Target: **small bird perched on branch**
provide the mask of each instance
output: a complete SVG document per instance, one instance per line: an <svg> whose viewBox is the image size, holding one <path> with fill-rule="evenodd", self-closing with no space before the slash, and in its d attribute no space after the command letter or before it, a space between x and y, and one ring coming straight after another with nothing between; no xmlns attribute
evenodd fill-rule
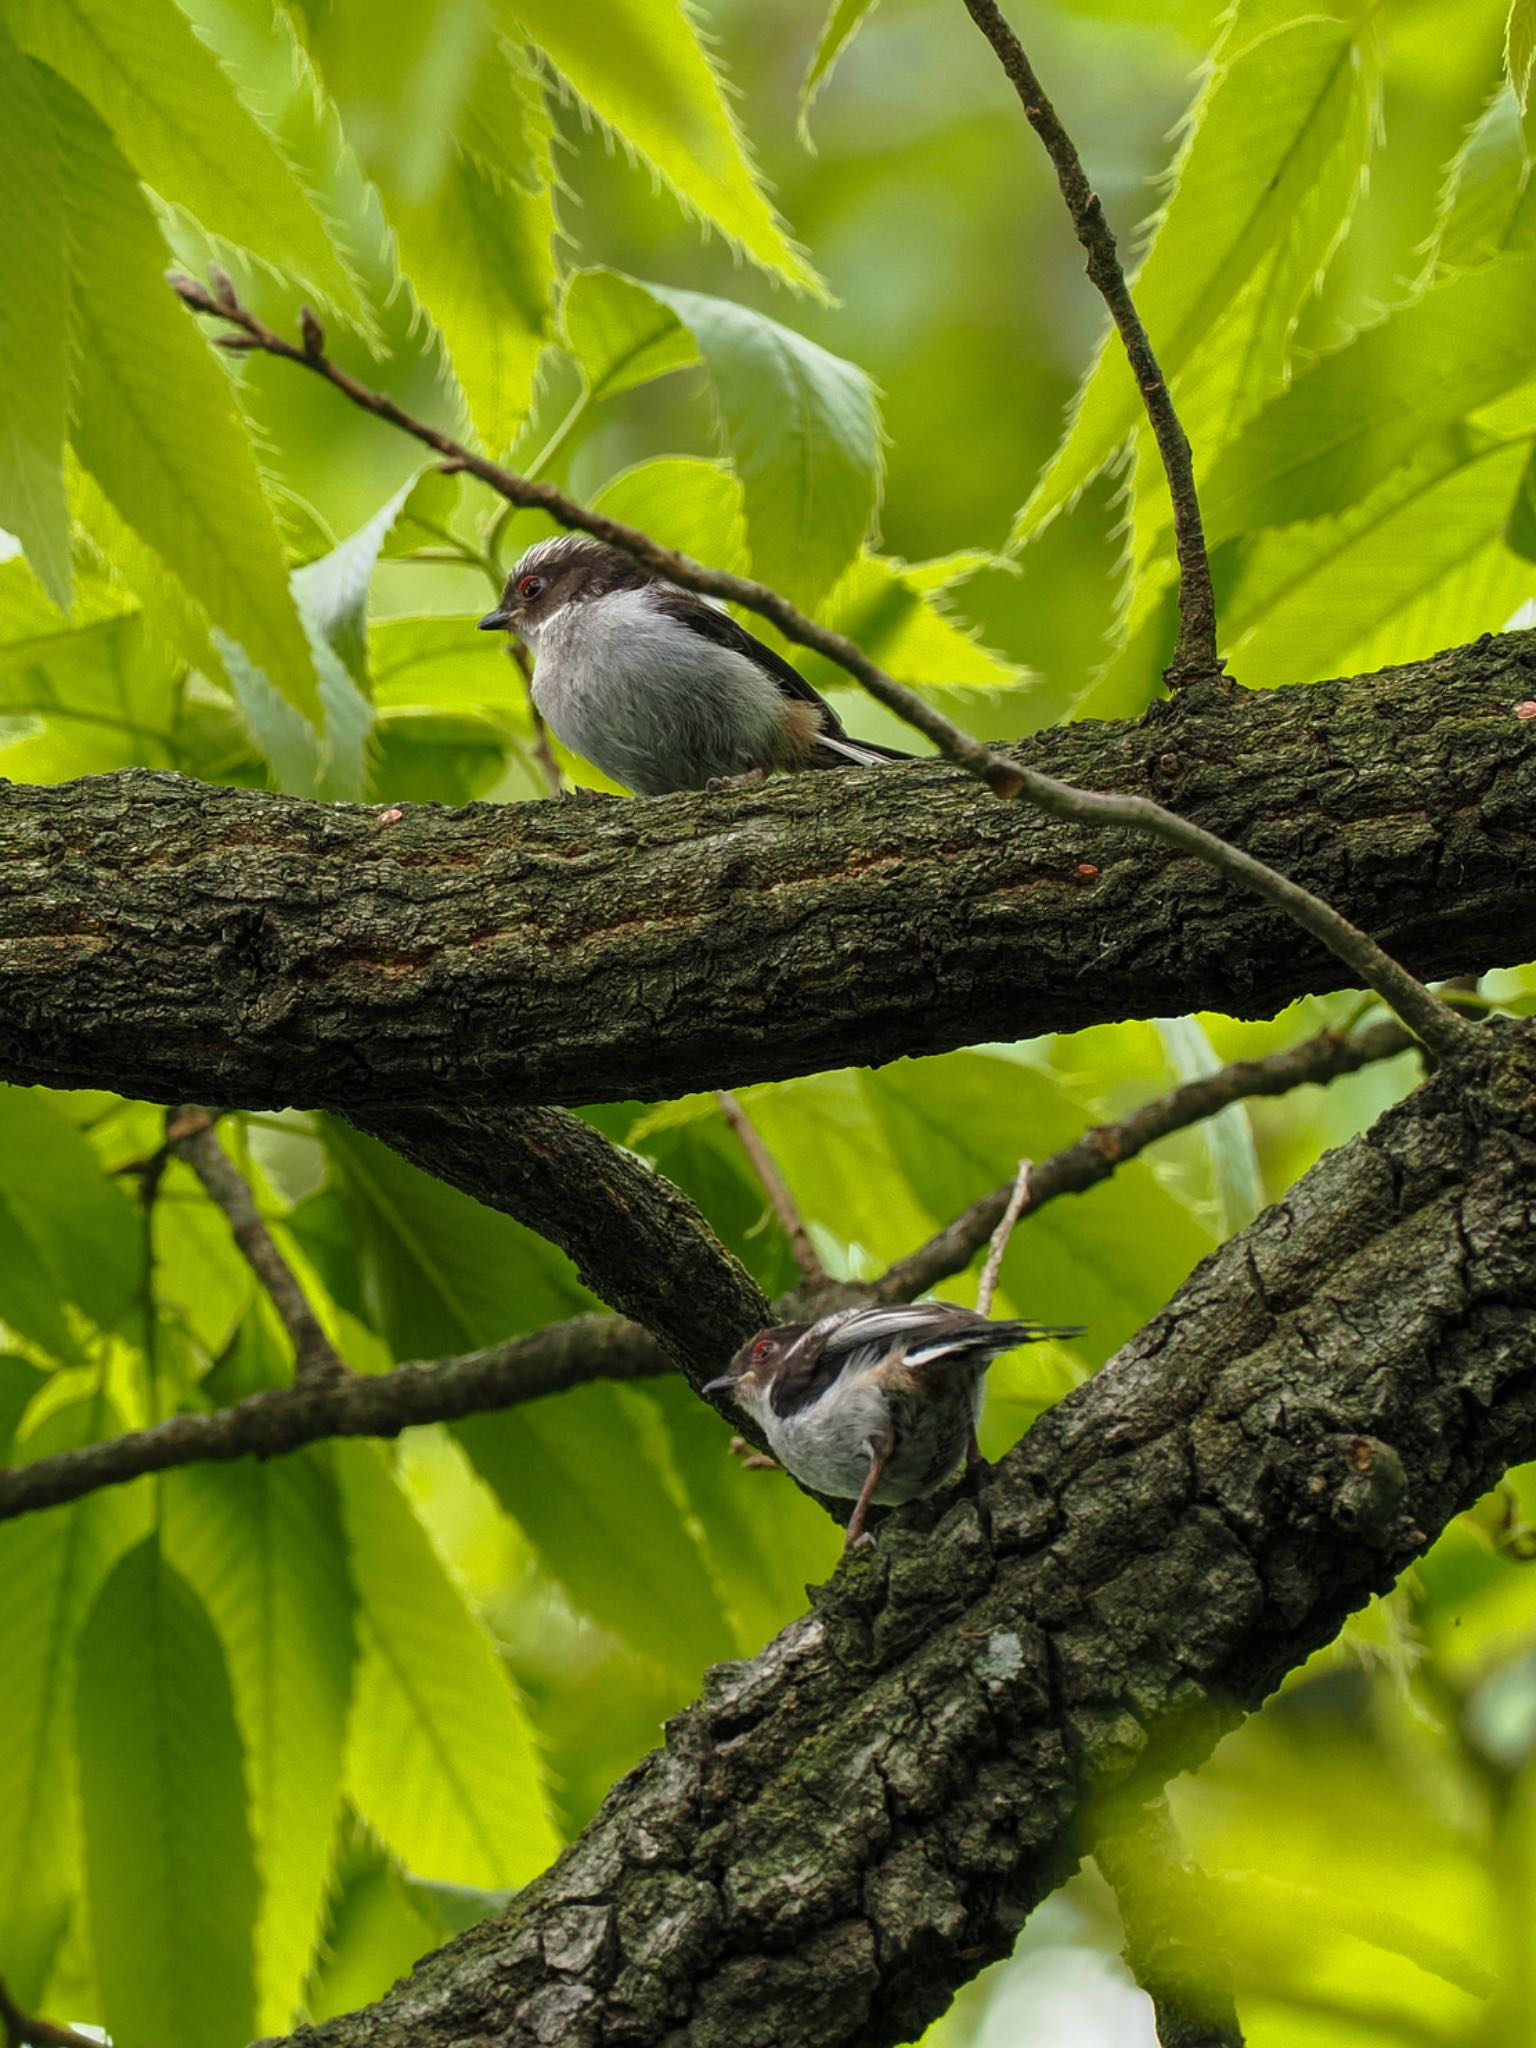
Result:
<svg viewBox="0 0 1536 2048"><path fill-rule="evenodd" d="M644 796L691 789L781 769L828 768L911 758L891 748L850 738L833 709L788 664L710 600L657 577L625 552L579 533L541 541L524 553L508 579L500 605L479 622L480 629L515 632L535 654L532 698L556 736L611 777Z"/></svg>
<svg viewBox="0 0 1536 2048"><path fill-rule="evenodd" d="M964 1461L981 1462L976 1436L984 1373L995 1358L1020 1345L1049 1337L1079 1335L1079 1327L996 1320L945 1302L839 1310L811 1324L791 1324L762 1331L737 1352L729 1373L705 1386L705 1393L726 1393L759 1422L778 1461L816 1492L857 1501L846 1532L845 1551L865 1542L864 1521L870 1504L899 1503L934 1492Z"/></svg>

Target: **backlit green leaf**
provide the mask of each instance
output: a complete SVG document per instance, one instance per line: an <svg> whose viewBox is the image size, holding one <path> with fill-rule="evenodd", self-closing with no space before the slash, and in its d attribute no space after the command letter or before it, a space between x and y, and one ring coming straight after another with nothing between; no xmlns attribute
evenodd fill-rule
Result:
<svg viewBox="0 0 1536 2048"><path fill-rule="evenodd" d="M612 479L594 499L594 509L641 529L667 547L676 549L700 562L735 573L746 573L749 564L740 481L721 465L690 457L663 457L634 466Z"/></svg>
<svg viewBox="0 0 1536 2048"><path fill-rule="evenodd" d="M362 1654L348 1739L347 1786L359 1809L415 1875L480 1886L519 1885L536 1875L558 1847L527 1716L488 1636L446 1571L381 1454L372 1446L346 1445L336 1458L344 1512L351 1541Z"/></svg>
<svg viewBox="0 0 1536 2048"><path fill-rule="evenodd" d="M496 0L497 16L511 30L520 27L600 121L650 164L688 210L714 226L755 263L803 290L822 294L821 280L778 221L747 152L715 64L681 0L595 0L576 10L565 0Z"/></svg>
<svg viewBox="0 0 1536 2048"><path fill-rule="evenodd" d="M817 97L826 84L839 58L876 4L878 0L831 0L830 10L824 23L801 89L799 116L799 129L802 140L809 144L809 117Z"/></svg>
<svg viewBox="0 0 1536 2048"><path fill-rule="evenodd" d="M224 1645L248 1770L252 1828L263 1878L256 1942L259 2033L281 2032L297 2008L320 1929L338 1816L345 1727L353 1670L352 1600L346 1544L329 1456L321 1449L266 1462L249 1461L170 1473L162 1480L165 1554L203 1602Z"/></svg>
<svg viewBox="0 0 1536 2048"><path fill-rule="evenodd" d="M1410 458L1431 434L1530 376L1530 336L1536 324L1536 256L1510 254L1476 271L1448 278L1316 363L1249 425L1216 465L1204 495L1205 524L1213 545L1236 533L1337 512L1363 497L1391 469Z"/></svg>
<svg viewBox="0 0 1536 2048"><path fill-rule="evenodd" d="M579 363L592 399L600 400L698 361L698 345L679 317L644 286L618 272L597 267L575 271L567 285L561 306L561 326L567 345Z"/></svg>
<svg viewBox="0 0 1536 2048"><path fill-rule="evenodd" d="M18 535L41 581L59 604L67 605L70 594L69 514L64 479L64 454L68 419L71 311L61 163L52 120L35 74L0 20L0 103L6 111L0 126L0 271L0 525Z"/></svg>
<svg viewBox="0 0 1536 2048"><path fill-rule="evenodd" d="M241 1742L220 1641L202 1605L150 1536L121 1558L103 1585L79 1639L76 1705L91 1936L102 1996L102 2021L116 2040L195 2048L249 2040L255 2028L252 1941L258 1910L258 1879L249 1828Z"/></svg>
<svg viewBox="0 0 1536 2048"><path fill-rule="evenodd" d="M1511 0L1506 29L1506 67L1508 78L1523 110L1529 105L1533 67L1536 63L1536 0Z"/></svg>
<svg viewBox="0 0 1536 2048"><path fill-rule="evenodd" d="M308 649L289 591L275 522L264 497L253 449L226 376L161 278L166 252L134 175L93 111L60 80L44 77L66 169L71 248L81 292L90 305L90 346L80 352L75 403L77 451L124 517L145 537L221 628L276 680L284 696L303 707L314 704L316 684Z"/></svg>
<svg viewBox="0 0 1536 2048"><path fill-rule="evenodd" d="M775 321L737 304L693 292L647 286L693 333L713 383L724 440L741 483L754 573L804 607L814 606L856 553L877 510L883 471L882 435L874 388L866 373Z"/></svg>
<svg viewBox="0 0 1536 2048"><path fill-rule="evenodd" d="M0 1087L0 1191L24 1219L27 1233L38 1248L42 1270L53 1277L61 1292L103 1329L112 1329L127 1313L143 1285L142 1219L118 1178L107 1175L89 1141L81 1135L57 1101L42 1090Z"/></svg>
<svg viewBox="0 0 1536 2048"><path fill-rule="evenodd" d="M654 1413L632 1389L595 1384L497 1414L473 1417L453 1426L477 1470L538 1549L550 1571L564 1584L574 1604L646 1654L690 1677L739 1647L699 1542L683 1521L684 1498ZM719 1431L722 1456L729 1432Z"/></svg>
<svg viewBox="0 0 1536 2048"><path fill-rule="evenodd" d="M114 1488L62 1507L22 1518L6 1527L0 1576L0 1668L5 1674L4 1742L0 1742L0 1947L9 1991L33 2010L80 1887L78 1830L74 1815L74 1691L76 1638L85 1613L109 1567L145 1526L143 1489ZM60 1404L34 1426L23 1428L11 1459L21 1464L75 1449L119 1432L121 1420L101 1394L92 1392Z"/></svg>
<svg viewBox="0 0 1536 2048"><path fill-rule="evenodd" d="M1351 27L1298 5L1288 11L1301 17L1245 44L1213 69L1194 111L1167 207L1135 284L1137 306L1166 377L1174 378L1259 265L1291 231L1298 213L1340 149L1354 150L1361 98L1371 90ZM1118 335L1109 335L1085 383L1062 445L1019 517L1013 539L1021 542L1069 503L1117 452L1144 414Z"/></svg>
<svg viewBox="0 0 1536 2048"><path fill-rule="evenodd" d="M291 268L343 306L356 302L354 286L335 254L325 225L274 143L239 99L228 77L174 0L7 0L9 20L20 43L71 83L110 128L138 174L165 199L188 210L208 232L249 249L264 263ZM118 274L115 268L85 275L82 300L95 310L101 277Z"/></svg>
<svg viewBox="0 0 1536 2048"><path fill-rule="evenodd" d="M1507 249L1529 248L1536 240L1536 196L1522 130L1520 110L1512 90L1501 87L1469 132L1450 169L1431 254L1431 268L1443 274L1481 263Z"/></svg>

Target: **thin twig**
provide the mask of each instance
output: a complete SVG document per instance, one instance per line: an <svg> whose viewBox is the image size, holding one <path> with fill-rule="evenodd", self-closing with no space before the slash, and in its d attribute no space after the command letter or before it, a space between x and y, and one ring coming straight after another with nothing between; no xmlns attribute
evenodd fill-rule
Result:
<svg viewBox="0 0 1536 2048"><path fill-rule="evenodd" d="M1120 336L1162 460L1171 498L1179 572L1179 631L1174 656L1165 677L1170 689L1222 676L1222 665L1217 649L1215 600L1189 445L1164 376L1139 315L1117 253L1115 239L1073 143L1038 80L1019 40L992 0L964 0L968 12L993 49L1019 97L1026 116L1047 151L1079 241L1087 255L1087 275L1103 297Z"/></svg>
<svg viewBox="0 0 1536 2048"><path fill-rule="evenodd" d="M676 1370L675 1361L647 1331L621 1317L593 1315L570 1319L478 1352L429 1363L410 1363L380 1375L353 1375L264 1390L213 1413L182 1413L150 1427L0 1471L0 1521L74 1500L99 1489L186 1465L284 1454L315 1442L340 1437L393 1437L408 1427L505 1408L591 1381L661 1376Z"/></svg>
<svg viewBox="0 0 1536 2048"><path fill-rule="evenodd" d="M734 1134L764 1190L789 1243L791 1253L802 1278L812 1286L824 1285L828 1278L795 1199L774 1157L736 1096L728 1090L715 1091L723 1116Z"/></svg>
<svg viewBox="0 0 1536 2048"><path fill-rule="evenodd" d="M992 1235L987 1258L978 1287L977 1310L983 1317L990 1314L1003 1259L1014 1227L1030 1197L1033 1162L1026 1158L1021 1160L1005 1210Z"/></svg>
<svg viewBox="0 0 1536 2048"><path fill-rule="evenodd" d="M1243 2036L1235 2005L1230 1972L1222 1948L1218 1899L1210 1879L1188 1860L1165 1798L1157 1797L1133 1812L1110 1819L1096 1831L1094 1857L1117 1898L1125 1935L1125 1956L1132 1973L1153 2004L1160 2048L1243 2048Z"/></svg>
<svg viewBox="0 0 1536 2048"><path fill-rule="evenodd" d="M102 2048L98 2040L70 2027L27 2015L15 2003L4 1982L0 1979L0 2029L3 2033L5 2048Z"/></svg>
<svg viewBox="0 0 1536 2048"><path fill-rule="evenodd" d="M389 396L369 390L325 356L321 327L308 309L302 310L303 347L284 341L237 301L227 279L216 273L218 296L186 276L172 276L172 286L191 309L231 322L242 332L225 340L298 363L336 386L355 404L436 449L450 470L473 474L515 504L541 509L565 527L586 531L626 551L656 574L688 588L738 603L770 619L789 639L823 653L899 716L931 739L940 752L1005 799L1022 797L1049 814L1091 826L1124 826L1180 848L1239 882L1298 922L1346 964L1361 984L1371 987L1436 1056L1451 1059L1471 1045L1470 1029L1377 944L1325 902L1251 856L1148 799L1083 791L993 751L943 717L919 695L875 665L851 640L809 619L768 585L704 566L659 545L642 531L575 503L549 483L525 478L475 453L404 410Z"/></svg>
<svg viewBox="0 0 1536 2048"><path fill-rule="evenodd" d="M226 1155L215 1132L215 1112L190 1105L168 1113L166 1142L191 1169L228 1222L236 1243L269 1296L295 1350L295 1382L304 1384L347 1377L347 1369L326 1335L297 1278L257 1210L249 1185Z"/></svg>
<svg viewBox="0 0 1536 2048"><path fill-rule="evenodd" d="M1094 1127L1071 1145L1032 1167L1019 1214L1033 1213L1059 1195L1081 1192L1110 1177L1118 1166L1158 1139L1200 1121L1244 1097L1281 1095L1302 1084L1321 1083L1409 1049L1414 1041L1397 1023L1383 1021L1347 1039L1327 1030L1291 1048L1256 1061L1237 1062L1171 1090L1117 1122ZM978 1200L923 1245L896 1262L870 1286L873 1299L884 1302L909 1300L966 1268L1008 1211L1019 1184L1005 1182Z"/></svg>

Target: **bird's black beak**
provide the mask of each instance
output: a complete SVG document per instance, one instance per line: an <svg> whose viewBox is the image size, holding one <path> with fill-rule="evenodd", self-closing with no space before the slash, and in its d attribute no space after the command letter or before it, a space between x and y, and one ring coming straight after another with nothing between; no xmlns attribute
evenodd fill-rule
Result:
<svg viewBox="0 0 1536 2048"><path fill-rule="evenodd" d="M502 630L511 628L513 621L513 615L503 607L499 607L482 618L478 623L478 630Z"/></svg>
<svg viewBox="0 0 1536 2048"><path fill-rule="evenodd" d="M706 1396L722 1393L734 1393L737 1383L736 1375L728 1374L717 1378L706 1384L701 1391Z"/></svg>

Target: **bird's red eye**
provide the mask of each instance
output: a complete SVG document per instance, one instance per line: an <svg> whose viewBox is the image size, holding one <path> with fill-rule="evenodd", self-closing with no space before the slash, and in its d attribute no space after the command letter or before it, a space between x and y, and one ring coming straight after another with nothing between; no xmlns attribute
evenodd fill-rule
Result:
<svg viewBox="0 0 1536 2048"><path fill-rule="evenodd" d="M764 1335L755 1341L752 1350L752 1360L754 1364L760 1363L767 1359L775 1348L773 1338Z"/></svg>
<svg viewBox="0 0 1536 2048"><path fill-rule="evenodd" d="M544 589L544 580L538 575L531 574L521 577L517 586L519 596L526 602L536 598Z"/></svg>

